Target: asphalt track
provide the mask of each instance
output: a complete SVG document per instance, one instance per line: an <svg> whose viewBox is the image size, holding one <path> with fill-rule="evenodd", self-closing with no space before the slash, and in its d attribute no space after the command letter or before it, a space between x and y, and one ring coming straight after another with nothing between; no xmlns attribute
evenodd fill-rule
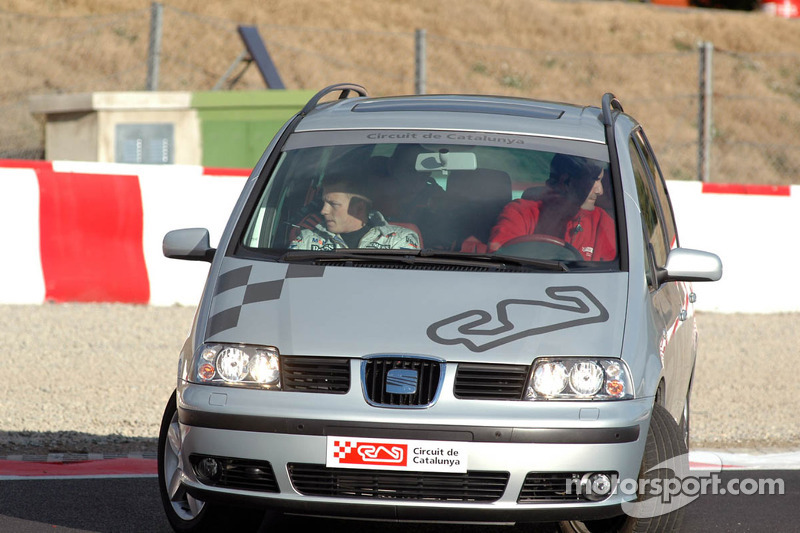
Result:
<svg viewBox="0 0 800 533"><path fill-rule="evenodd" d="M140 532L168 533L172 531L161 508L154 459L136 456L84 461L64 461L52 455L49 461L0 461L0 531L18 533L64 532ZM766 457L741 454L711 454L722 459L722 471L718 474L725 488L732 481L745 488L745 480L781 480L784 494L708 494L700 496L688 506L682 532L735 532L798 531L796 505L800 498L800 471L797 467L797 452ZM324 530L328 533L364 533L374 531L385 533L415 532L420 533L468 533L509 532L550 533L558 530L551 524L505 527L375 523L290 517L276 528L262 527L262 531ZM701 468L704 460L712 456L692 452L692 467ZM787 465L787 469L762 469L766 466Z"/></svg>

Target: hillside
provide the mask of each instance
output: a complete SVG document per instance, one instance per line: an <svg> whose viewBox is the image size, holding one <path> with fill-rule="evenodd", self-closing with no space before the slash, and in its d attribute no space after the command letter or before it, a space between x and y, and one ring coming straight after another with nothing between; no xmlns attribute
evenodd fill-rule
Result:
<svg viewBox="0 0 800 533"><path fill-rule="evenodd" d="M517 0L354 0L272 0L257 2L249 0L166 0L161 4L203 16L219 18L246 24L286 25L340 30L406 32L421 28L445 37L483 43L487 45L508 46L544 50L625 52L636 46L640 52L673 51L676 42L714 41L720 47L741 52L781 52L798 50L800 39L795 22L772 18L762 14L715 10L668 8L633 2ZM151 7L150 0L6 0L4 11L54 17L73 17L114 14Z"/></svg>
<svg viewBox="0 0 800 533"><path fill-rule="evenodd" d="M774 18L761 13L663 7L633 2L526 0L273 0L257 2L249 0L165 0L159 90L210 90L243 49L235 30L237 24L257 25L288 88L312 89L340 81L360 82L374 95L411 93L414 89L414 30L427 31L427 91L507 94L597 104L605 91L615 92L629 112L642 121L659 153L668 179L694 179L697 165L698 43L706 40L714 43L714 144L711 155L714 181L771 183L800 183L800 150L795 139L800 131L800 21ZM28 94L106 90L141 90L145 87L150 8L149 0L6 0L0 11L0 53L6 67L0 73L0 111L6 119L0 129L0 157L34 153L42 144L42 128L27 113ZM265 87L255 68L248 69L233 90L259 90Z"/></svg>

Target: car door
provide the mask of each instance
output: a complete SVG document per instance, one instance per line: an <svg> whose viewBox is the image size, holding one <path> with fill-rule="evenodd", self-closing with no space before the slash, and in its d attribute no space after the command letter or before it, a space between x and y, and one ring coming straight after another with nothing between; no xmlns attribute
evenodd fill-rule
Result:
<svg viewBox="0 0 800 533"><path fill-rule="evenodd" d="M632 133L630 140L630 150L640 205L643 229L649 249L646 259L649 270L648 280L650 303L661 328L660 351L666 384L664 404L674 416L679 417L686 397L695 357L694 342L695 337L694 318L691 312L690 286L683 282L658 283L657 271L665 267L669 251L678 246L678 237L670 201L663 178L649 144L641 128Z"/></svg>

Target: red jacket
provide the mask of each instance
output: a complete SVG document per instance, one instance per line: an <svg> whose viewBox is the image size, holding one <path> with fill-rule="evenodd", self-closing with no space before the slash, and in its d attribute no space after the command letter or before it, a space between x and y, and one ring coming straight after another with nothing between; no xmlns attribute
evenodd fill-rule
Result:
<svg viewBox="0 0 800 533"><path fill-rule="evenodd" d="M599 206L590 211L582 209L567 224L565 236L558 236L579 250L587 260L598 261L613 260L616 256L615 223L611 216ZM504 207L491 233L488 251L495 251L511 239L532 234L539 218L541 201L519 199L511 202Z"/></svg>

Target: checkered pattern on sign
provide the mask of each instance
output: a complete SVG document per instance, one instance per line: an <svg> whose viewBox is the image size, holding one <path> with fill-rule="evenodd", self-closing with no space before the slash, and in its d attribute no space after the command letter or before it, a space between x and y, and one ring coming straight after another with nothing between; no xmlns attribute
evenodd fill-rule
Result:
<svg viewBox="0 0 800 533"><path fill-rule="evenodd" d="M347 457L353 449L353 443L347 441L343 442L339 441L334 441L335 450L333 453L333 457L337 459L341 459Z"/></svg>

